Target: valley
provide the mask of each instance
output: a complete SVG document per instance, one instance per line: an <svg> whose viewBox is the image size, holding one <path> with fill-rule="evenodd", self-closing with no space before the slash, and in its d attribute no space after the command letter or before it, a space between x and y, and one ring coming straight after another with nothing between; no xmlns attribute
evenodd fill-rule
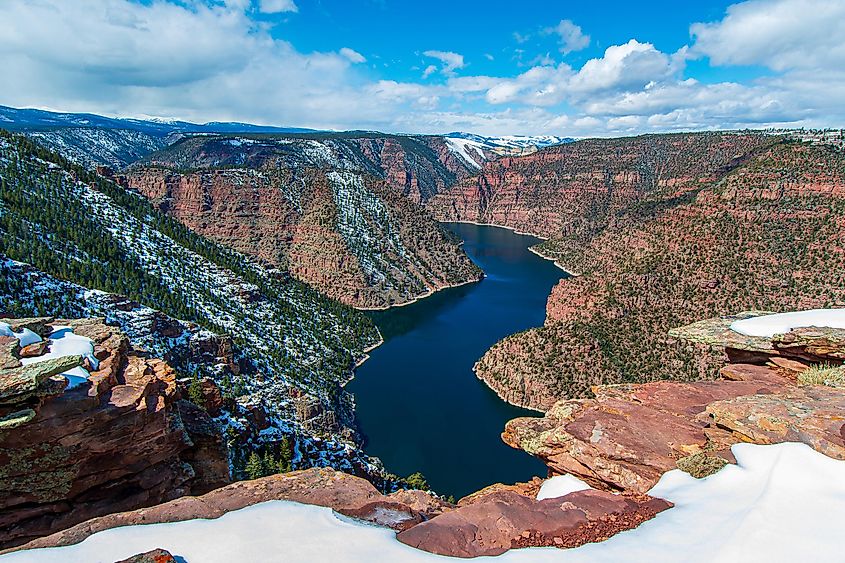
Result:
<svg viewBox="0 0 845 563"><path fill-rule="evenodd" d="M411 305L369 315L386 341L370 353L370 358L356 370L356 378L345 388L354 394L359 425L365 437L365 451L380 458L390 470L404 476L419 470L434 490L460 498L490 483L522 481L542 474L545 469L534 460L502 443L498 434L507 420L532 413L505 404L473 375L473 365L493 343L509 334L542 325L545 315L545 295L565 273L551 263L527 251L538 239L513 233L505 229L447 222L444 226L464 241L463 248L486 274L484 279L474 284L446 290Z"/></svg>
<svg viewBox="0 0 845 563"><path fill-rule="evenodd" d="M784 405L799 400L825 421L824 405L796 395L794 375L818 360L841 362L836 334L810 354L779 351L773 361L765 342L725 366L725 352L737 343L684 325L741 312L844 307L845 160L840 149L823 142L804 142L788 131L665 134L611 139L484 137L463 133L425 135L249 129L238 125L110 121L88 127L71 114L36 116L50 126L21 126L0 136L0 314L49 338L51 326L87 326L96 355L117 358L107 372L87 363L97 402L142 411L141 403L120 399L138 385L172 444L166 452L144 443L170 477L119 505L130 511L195 492L220 491L225 506L248 507L243 490L257 498L303 499L399 531L400 541L434 553L488 555L483 543L447 540L456 529L494 518L500 508L531 521L549 507L534 499L546 476L575 474L610 498L577 497L574 511L608 510L609 535L656 517L670 505L647 495L619 506L609 491L648 494L663 471L734 462L723 427L670 418L705 412L686 393L713 403L749 396L754 408L782 408L758 397L782 392ZM9 524L2 547L11 547L112 511L100 498L107 487L144 487L144 473L78 479L48 451L46 460L65 481L39 489L38 510L62 512L55 524L20 510L33 500L20 491L4 506ZM1 405L0 434L69 410L95 407L75 388L64 395L54 382L59 371L39 371L23 395L16 390L29 373L13 332L8 337L3 384L14 401ZM502 540L505 547L580 545L584 531ZM691 442L677 449L654 420L677 422ZM82 476L99 455L78 444ZM670 396L669 407L649 404L639 392ZM613 448L632 448L636 457L651 461L619 461ZM283 473L278 489L250 489ZM41 455L24 449L12 453L34 465ZM645 443L629 441L628 429L641 426ZM71 426L67 440L85 441L85 430ZM28 426L34 441L48 425ZM13 475L24 489L30 475ZM114 446L116 456L137 455Z"/></svg>

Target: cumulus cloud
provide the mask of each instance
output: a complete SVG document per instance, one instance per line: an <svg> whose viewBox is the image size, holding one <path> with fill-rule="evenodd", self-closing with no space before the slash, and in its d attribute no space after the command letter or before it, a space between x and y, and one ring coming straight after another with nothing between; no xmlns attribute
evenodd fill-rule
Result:
<svg viewBox="0 0 845 563"><path fill-rule="evenodd" d="M565 19L560 21L557 25L546 29L545 33L553 33L559 36L560 50L563 54L582 50L590 45L590 36L583 33L581 27L577 25L569 19Z"/></svg>
<svg viewBox="0 0 845 563"><path fill-rule="evenodd" d="M440 72L447 76L452 76L456 73L454 71L465 67L464 59L463 55L449 51L428 50L422 53L424 56L436 59L441 62ZM432 67L430 66L425 71L429 73L424 76L428 76L432 73L428 70Z"/></svg>
<svg viewBox="0 0 845 563"><path fill-rule="evenodd" d="M262 13L271 14L286 12L298 12L298 8L294 1L295 0L259 0L259 9Z"/></svg>
<svg viewBox="0 0 845 563"><path fill-rule="evenodd" d="M707 56L714 65L763 65L777 71L792 69L816 69L840 67L845 65L845 35L843 27L845 20L845 3L841 0L753 0L730 6L725 17L721 21L691 25L690 32L695 41L693 48L695 53Z"/></svg>

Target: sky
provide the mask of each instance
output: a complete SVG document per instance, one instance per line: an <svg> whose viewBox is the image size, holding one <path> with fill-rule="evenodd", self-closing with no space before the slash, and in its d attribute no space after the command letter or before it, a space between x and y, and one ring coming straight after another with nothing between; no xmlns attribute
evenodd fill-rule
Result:
<svg viewBox="0 0 845 563"><path fill-rule="evenodd" d="M104 114L109 116L178 118L197 122L232 121L323 129L362 129L410 133L551 134L576 137L628 135L647 132L776 127L845 127L845 0L649 1L552 1L546 2L437 0L0 0L0 65L6 77L0 91L0 105Z"/></svg>

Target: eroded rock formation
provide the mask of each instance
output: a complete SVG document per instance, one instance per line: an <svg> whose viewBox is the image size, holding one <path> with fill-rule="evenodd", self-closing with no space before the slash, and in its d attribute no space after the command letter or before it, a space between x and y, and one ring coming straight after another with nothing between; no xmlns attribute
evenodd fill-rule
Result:
<svg viewBox="0 0 845 563"><path fill-rule="evenodd" d="M6 320L16 333L25 327L46 338L54 326L70 326L74 334L91 339L98 365L78 354L22 365L18 339L0 335L0 546L12 546L100 515L160 503L183 495L203 493L229 482L229 469L224 442L206 413L183 400L177 392L175 372L166 362L134 352L125 334L99 319L56 320L49 318ZM62 373L82 365L90 371L88 382L71 388Z"/></svg>
<svg viewBox="0 0 845 563"><path fill-rule="evenodd" d="M459 247L459 242L439 227L418 204L465 175L470 170L449 151L441 137L419 138L364 135L360 137L317 138L241 138L198 137L186 139L132 166L116 180L149 198L156 206L196 232L289 272L296 278L345 303L362 308L378 308L403 303L445 287L479 279L481 274Z"/></svg>
<svg viewBox="0 0 845 563"><path fill-rule="evenodd" d="M561 280L550 294L544 326L502 339L478 363L476 373L505 400L545 411L561 398L589 397L592 385L634 383L667 379L692 381L716 378L719 362L697 346L679 346L666 329L745 309L792 310L845 306L845 271L841 266L845 252L845 154L832 148L800 144L769 135L721 134L648 135L636 138L580 142L544 150L532 156L489 163L478 180L500 178L501 185L489 192L464 182L434 198L429 206L440 219L465 218L496 222L551 238L535 248L580 276ZM462 200L488 193L483 202L460 208ZM451 205L474 213L452 211Z"/></svg>

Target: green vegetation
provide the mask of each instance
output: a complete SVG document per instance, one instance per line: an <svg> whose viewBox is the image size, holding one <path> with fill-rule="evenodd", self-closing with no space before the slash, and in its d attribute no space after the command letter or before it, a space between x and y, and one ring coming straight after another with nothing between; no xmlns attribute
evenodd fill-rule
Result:
<svg viewBox="0 0 845 563"><path fill-rule="evenodd" d="M279 444L275 452L269 448L265 450L263 456L256 451L252 451L249 456L243 471L244 475L249 479L255 479L271 475L290 472L291 470L292 452L289 440L284 437Z"/></svg>
<svg viewBox="0 0 845 563"><path fill-rule="evenodd" d="M824 385L832 387L845 387L845 366L836 366L826 363L811 365L809 368L799 374L797 379L800 385Z"/></svg>
<svg viewBox="0 0 845 563"><path fill-rule="evenodd" d="M729 463L728 461L720 457L713 455L709 455L703 451L677 460L676 464L679 469L689 474L693 477L700 479L716 473Z"/></svg>
<svg viewBox="0 0 845 563"><path fill-rule="evenodd" d="M31 265L48 274L86 287L123 295L177 318L189 320L218 333L231 333L241 347L254 349L256 358L270 371L278 371L294 379L307 377L316 385L344 380L356 354L376 339L376 330L366 316L323 295L283 273L267 271L248 258L196 234L177 221L158 211L145 199L42 148L23 136L0 132L0 254ZM265 312L241 307L220 294L220 289L196 282L198 272L186 271L180 257L194 254L232 275L232 279L248 285ZM16 301L15 296L20 294L19 281L2 279L0 289L9 297L8 312L56 314L79 306L66 301L73 296L53 295L50 302L26 303ZM86 199L85 188L107 196L106 203L130 218L118 226L95 214L96 206ZM264 337L279 343L296 334L304 335L293 346L309 347L321 356L312 361L301 352L297 356L287 347L256 342L255 332L264 327L274 329ZM151 233L160 239L172 241L161 247L146 239ZM141 263L140 255L147 254L154 264ZM127 248L125 232L132 236L131 248ZM303 310L311 311L307 319L300 318Z"/></svg>
<svg viewBox="0 0 845 563"><path fill-rule="evenodd" d="M550 299L546 325L498 342L481 361L480 372L499 389L520 389L529 381L531 389L545 393L542 406L548 407L556 398L590 396L590 385L649 381L661 379L694 380L716 377L720 358L692 345L675 341L667 335L669 329L704 319L752 309L778 311L845 305L845 250L841 234L845 219L845 195L833 187L845 185L845 154L834 149L783 141L776 137L743 138L735 135L695 135L683 145L683 155L669 151L673 136L601 141L586 153L604 161L579 163L577 171L571 171L578 195L588 201L592 193L576 179L581 175L596 179L595 166L613 171L615 198L610 200L599 189L595 200L609 202L609 213L579 216L558 235L540 245L542 251L582 276L564 281ZM656 161L634 175L642 142L653 141L666 155L663 164ZM618 163L606 162L610 146L630 160ZM656 185L647 179L655 175L664 179ZM565 193L559 184L548 189ZM578 147L566 146L561 151L575 151ZM569 166L580 157L563 161Z"/></svg>
<svg viewBox="0 0 845 563"><path fill-rule="evenodd" d="M404 481L410 489L416 489L426 491L430 489L430 487L424 475L420 472L415 472L405 478Z"/></svg>

